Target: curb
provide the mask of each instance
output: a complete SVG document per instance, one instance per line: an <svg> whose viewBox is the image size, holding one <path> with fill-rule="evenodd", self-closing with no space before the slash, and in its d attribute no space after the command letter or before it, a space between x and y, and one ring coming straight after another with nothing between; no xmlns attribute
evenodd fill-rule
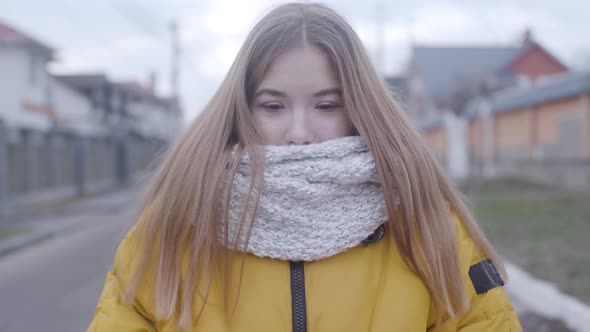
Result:
<svg viewBox="0 0 590 332"><path fill-rule="evenodd" d="M59 222L52 225L34 225L28 228L24 228L25 233L2 241L0 241L0 258L13 253L41 243L56 237L62 236L68 233L87 226L87 222L81 221L76 219L75 221ZM72 207L73 214L80 213L85 210L85 205L92 201L97 202L101 200L101 196L77 202L75 207ZM118 204L108 206L108 209L100 205L99 210L106 209L110 211L119 211L125 209L130 204ZM52 217L60 219L67 217L62 215ZM117 192L124 196L128 194L124 191ZM132 196L136 194L131 192Z"/></svg>
<svg viewBox="0 0 590 332"><path fill-rule="evenodd" d="M1 259L8 255L28 248L42 243L51 239L61 237L68 234L85 228L89 225L89 221L85 221L75 220L51 226L52 227L42 226L36 229L34 228L23 234L14 236L14 237L0 242L0 259ZM82 218L87 219L93 220L90 218Z"/></svg>
<svg viewBox="0 0 590 332"><path fill-rule="evenodd" d="M83 222L77 222L75 223L70 223L43 229L33 230L21 235L18 235L10 239L0 242L0 259L7 255L26 249L57 237L62 236L79 229L83 228L86 224Z"/></svg>
<svg viewBox="0 0 590 332"><path fill-rule="evenodd" d="M4 256L17 251L28 247L37 244L41 243L54 237L56 231L47 231L37 232L33 231L26 234L16 236L10 239L0 242L0 258Z"/></svg>
<svg viewBox="0 0 590 332"><path fill-rule="evenodd" d="M523 306L523 312L528 312L536 314L540 316L561 320L570 328L580 332L586 332L590 331L590 306L573 297L560 292L554 284L536 278L514 265L509 263L505 263L508 274L510 278L506 286L510 297L515 300Z"/></svg>

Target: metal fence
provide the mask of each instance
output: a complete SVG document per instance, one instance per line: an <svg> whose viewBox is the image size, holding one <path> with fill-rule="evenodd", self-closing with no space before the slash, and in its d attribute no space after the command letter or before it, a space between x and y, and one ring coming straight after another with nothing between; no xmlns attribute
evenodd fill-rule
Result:
<svg viewBox="0 0 590 332"><path fill-rule="evenodd" d="M160 140L148 139L135 135L124 135L115 138L107 137L85 137L57 131L41 132L25 129L6 128L0 121L0 211L14 202L21 202L57 199L67 196L82 195L125 184L142 174L152 163L157 155L165 149L167 142Z"/></svg>

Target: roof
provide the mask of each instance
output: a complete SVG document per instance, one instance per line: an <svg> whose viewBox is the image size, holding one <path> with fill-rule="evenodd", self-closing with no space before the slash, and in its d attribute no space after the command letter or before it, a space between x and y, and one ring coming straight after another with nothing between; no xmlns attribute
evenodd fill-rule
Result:
<svg viewBox="0 0 590 332"><path fill-rule="evenodd" d="M493 95L489 98L482 97L473 99L467 106L464 114L467 119L477 118L480 114L483 107L489 107L493 113L502 113L514 111L527 107L538 105L563 99L583 94L590 93L590 72L584 73L571 73L555 75L544 78L538 81L535 85L523 87L519 87L499 92Z"/></svg>
<svg viewBox="0 0 590 332"><path fill-rule="evenodd" d="M143 97L152 98L156 97L153 91L149 88L140 84L140 83L133 81L126 82L120 82L114 83L114 86L124 91L134 95Z"/></svg>
<svg viewBox="0 0 590 332"><path fill-rule="evenodd" d="M176 97L164 97L156 95L151 89L135 81L111 82L105 74L99 73L88 73L84 74L58 75L52 75L58 80L78 90L87 90L106 86L110 86L118 91L134 97L138 97L143 100L149 100L158 104L168 109L173 110L178 109L178 101Z"/></svg>
<svg viewBox="0 0 590 332"><path fill-rule="evenodd" d="M60 75L52 75L57 79L62 82L73 87L81 89L86 89L93 88L99 86L103 86L109 84L109 81L105 74L98 73L91 73L87 74L82 74Z"/></svg>
<svg viewBox="0 0 590 332"><path fill-rule="evenodd" d="M512 64L523 55L528 52L532 49L534 48L538 48L551 58L557 63L565 69L567 70L568 68L564 63L553 54L549 52L543 47L540 44L533 40L529 40L531 41L526 41L520 49L520 50L509 62L505 64L505 69Z"/></svg>
<svg viewBox="0 0 590 332"><path fill-rule="evenodd" d="M0 21L0 43L4 42L17 44L21 44L35 47L41 50L46 53L48 57L53 58L55 51L53 48L18 30L16 28L12 27L7 24Z"/></svg>
<svg viewBox="0 0 590 332"><path fill-rule="evenodd" d="M537 84L528 88L520 88L500 93L494 96L492 100L493 104L493 112L498 113L519 109L519 108L533 106L549 102L563 99L586 93L590 93L590 72L580 73L557 75L542 80Z"/></svg>
<svg viewBox="0 0 590 332"><path fill-rule="evenodd" d="M413 65L423 79L427 92L433 99L435 103L443 103L456 89L457 84L468 84L473 81L480 81L491 74L501 71L505 65L521 54L523 47L436 47L416 46L413 50Z"/></svg>
<svg viewBox="0 0 590 332"><path fill-rule="evenodd" d="M128 81L126 82L118 82L113 84L116 88L129 94L138 97L144 98L144 100L149 100L156 103L161 106L169 110L174 110L178 109L178 98L171 96L164 97L159 95L154 91L150 88L135 81Z"/></svg>

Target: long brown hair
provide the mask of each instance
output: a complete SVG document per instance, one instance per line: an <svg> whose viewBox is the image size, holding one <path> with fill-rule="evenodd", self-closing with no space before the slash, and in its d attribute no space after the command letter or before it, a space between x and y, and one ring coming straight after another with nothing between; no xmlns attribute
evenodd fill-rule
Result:
<svg viewBox="0 0 590 332"><path fill-rule="evenodd" d="M478 228L460 193L449 180L373 67L360 40L349 24L339 15L324 5L313 3L289 3L277 7L259 21L251 31L217 92L199 115L169 150L153 177L144 202L143 213L135 226L141 229L139 257L133 276L127 286L127 300L132 301L142 279L148 272L148 265L154 265L155 284L154 291L156 320L168 320L180 309L178 326L185 329L202 314L202 309L193 317L193 301L198 285L211 289L211 281L221 265L221 280L230 280L230 248L237 249L224 237L219 237L219 228L228 221L221 216L228 216L229 194L224 197L224 184L233 179L237 163L230 158L230 148L237 145L239 153L250 152L253 161L252 184L262 178L262 156L253 146L261 143L255 129L250 107L253 95L271 63L279 54L303 43L317 47L326 54L339 78L345 108L357 134L363 137L374 157L385 197L391 231L400 252L406 263L423 281L440 311L454 317L468 310L468 298L461 276L456 236L451 214L456 214L462 221L483 257L491 258L504 273L504 269L493 249ZM257 206L259 197L253 193L245 198L244 208ZM181 278L181 266L186 254L188 258L188 270L185 277ZM400 204L396 210L393 193L399 194ZM158 243L154 250L148 244ZM209 291L203 295L205 303Z"/></svg>

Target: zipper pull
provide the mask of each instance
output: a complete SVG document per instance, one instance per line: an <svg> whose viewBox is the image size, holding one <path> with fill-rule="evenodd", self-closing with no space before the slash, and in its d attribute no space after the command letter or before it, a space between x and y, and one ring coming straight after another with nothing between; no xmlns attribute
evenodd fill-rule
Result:
<svg viewBox="0 0 590 332"><path fill-rule="evenodd" d="M382 240L385 234L385 224L382 224L376 229L374 233L361 242L364 243L362 244L367 245Z"/></svg>

